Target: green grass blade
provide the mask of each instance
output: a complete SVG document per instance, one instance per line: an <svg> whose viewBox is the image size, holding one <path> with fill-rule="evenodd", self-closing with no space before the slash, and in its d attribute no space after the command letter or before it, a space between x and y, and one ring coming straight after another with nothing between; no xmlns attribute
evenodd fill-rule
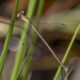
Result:
<svg viewBox="0 0 80 80"><path fill-rule="evenodd" d="M70 42L68 47L62 60L63 65L64 64L66 60L67 56L68 56L72 46L78 33L80 29L80 25L79 23L78 27L77 27L75 32ZM61 70L61 66L59 66L59 67L53 80L57 80Z"/></svg>
<svg viewBox="0 0 80 80"><path fill-rule="evenodd" d="M19 0L16 1L16 6L14 10L13 17L12 15L11 23L9 27L8 31L4 45L4 47L2 53L0 57L0 75L1 75L4 63L7 53L9 44L10 42L13 30L13 26L15 21L18 8Z"/></svg>
<svg viewBox="0 0 80 80"><path fill-rule="evenodd" d="M35 31L33 34L32 44L30 49L29 50L27 57L28 58L26 62L27 62L26 66L26 70L22 80L26 80L28 77L28 75L31 63L33 53L35 45L37 40L37 35ZM39 22L40 17L42 12L44 1L45 0L40 0L39 5L38 12L37 10L37 15L38 19L36 20L38 23L35 24L36 29L38 29Z"/></svg>
<svg viewBox="0 0 80 80"><path fill-rule="evenodd" d="M30 29L29 24L25 23L23 32L22 32L20 44L19 49L17 53L15 62L13 70L11 77L11 80L17 80L17 76L18 78L17 74L19 71L21 67L21 65L23 61L26 49L28 40L28 36ZM28 9L27 14L28 17L31 18L32 18L32 15L33 17L35 7L37 0L30 0Z"/></svg>

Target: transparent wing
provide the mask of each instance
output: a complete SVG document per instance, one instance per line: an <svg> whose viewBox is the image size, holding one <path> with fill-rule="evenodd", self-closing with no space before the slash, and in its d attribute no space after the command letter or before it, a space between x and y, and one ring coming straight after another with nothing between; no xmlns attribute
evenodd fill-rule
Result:
<svg viewBox="0 0 80 80"><path fill-rule="evenodd" d="M23 29L24 25L23 27L24 22L21 20L16 20L14 24L14 27L21 29ZM1 19L0 17L0 22L1 24L5 24L5 28L7 24L9 27L10 23L10 20L6 19L1 18L3 19ZM39 48L38 49L43 51L46 52L48 51L46 49L42 50L44 49L40 46L38 45L36 45L37 47L35 48ZM33 19L32 22L33 24L37 23L37 21L36 23ZM0 26L0 27L4 27L2 26Z"/></svg>

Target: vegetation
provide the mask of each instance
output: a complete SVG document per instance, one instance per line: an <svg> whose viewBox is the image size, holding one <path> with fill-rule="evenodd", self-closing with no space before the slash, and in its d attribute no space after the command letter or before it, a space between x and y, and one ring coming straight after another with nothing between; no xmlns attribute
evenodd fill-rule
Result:
<svg viewBox="0 0 80 80"><path fill-rule="evenodd" d="M31 27L30 26L28 23L24 23L24 28L22 32L21 37L19 48L16 56L15 62L11 76L10 80L17 80L19 77L25 63L27 63L25 67L25 71L23 76L22 79L22 80L26 80L28 77L29 72L31 64L32 59L35 46L35 45L37 41L37 36L38 36L36 32L34 30L33 34L32 43L30 48L28 52L26 57L25 58L26 48L28 47L27 43L28 45L28 39ZM4 47L2 53L0 57L0 79L2 79L1 77L3 69L4 64L7 54L8 49L12 35L14 23L16 19L16 14L17 16L19 1L21 0L16 0L16 4L12 17L10 25L8 31L4 45ZM64 56L62 60L62 63L65 64L65 62L73 45L77 35L80 29L80 24L78 24L78 25L70 42ZM31 19L32 19L34 14L37 1L38 0L30 0L29 2L28 9L26 15L28 17ZM36 18L37 23L34 25L37 30L38 30L39 26L40 19L43 8L44 2L44 0L40 0L37 12L37 20ZM58 80L59 74L60 76L61 69L61 65L60 65L53 79L54 80Z"/></svg>

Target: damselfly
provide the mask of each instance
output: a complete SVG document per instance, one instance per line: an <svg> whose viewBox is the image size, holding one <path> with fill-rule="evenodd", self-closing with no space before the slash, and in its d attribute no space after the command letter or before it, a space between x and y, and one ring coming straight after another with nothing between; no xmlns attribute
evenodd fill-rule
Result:
<svg viewBox="0 0 80 80"><path fill-rule="evenodd" d="M23 12L19 13L19 16L17 17L21 17L22 20L30 25L31 25L31 26L33 29L37 34L46 46L52 54L54 57L63 68L66 72L67 70L67 69L63 64L58 58L52 49L45 40L38 31L34 26L29 18L23 15Z"/></svg>
<svg viewBox="0 0 80 80"><path fill-rule="evenodd" d="M55 58L64 69L66 72L67 70L67 69L61 62L55 54L54 52L44 39L40 34L35 28L30 19L23 15L23 14L19 14L21 15L21 19L31 25L34 30L38 35L47 47L51 53L52 53ZM22 28L20 24L20 26L15 23L14 26L15 26L20 29L23 29L23 26ZM0 22L3 23L4 23L8 25L9 24L11 24L9 22L1 21Z"/></svg>

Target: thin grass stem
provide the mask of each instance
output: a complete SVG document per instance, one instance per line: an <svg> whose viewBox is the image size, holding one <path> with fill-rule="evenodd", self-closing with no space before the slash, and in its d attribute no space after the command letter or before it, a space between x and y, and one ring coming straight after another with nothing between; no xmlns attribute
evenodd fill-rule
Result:
<svg viewBox="0 0 80 80"><path fill-rule="evenodd" d="M78 33L80 29L80 24L79 24L76 29L74 34L69 44L64 56L62 60L63 65L64 64L67 58L67 56L68 56L72 46L75 40ZM58 69L54 78L53 79L53 80L57 80L61 70L61 64Z"/></svg>
<svg viewBox="0 0 80 80"><path fill-rule="evenodd" d="M37 39L37 34L34 30L33 35L32 44L28 52L27 57L28 58L26 62L27 62L26 67L26 69L22 80L26 80L28 77L28 75L31 63L32 59L33 53ZM35 28L38 29L39 22L42 11L44 3L44 0L40 0L39 5L38 12L37 10L37 15L38 19L36 25L35 23Z"/></svg>
<svg viewBox="0 0 80 80"><path fill-rule="evenodd" d="M30 28L28 24L26 22L24 25L24 29L21 36L20 44L19 49L17 53L15 62L13 70L11 77L11 80L17 80L18 76L17 75L21 68L21 65L23 61L25 54L28 41L28 35L30 31ZM32 15L33 17L35 7L37 0L30 0L27 12L27 16L30 18L32 18Z"/></svg>
<svg viewBox="0 0 80 80"><path fill-rule="evenodd" d="M8 31L4 45L2 53L0 57L0 76L2 74L2 70L4 65L4 63L7 53L9 45L11 38L13 30L14 23L16 18L18 8L19 2L19 0L16 0L16 6L14 10L14 13L13 13L10 25Z"/></svg>

